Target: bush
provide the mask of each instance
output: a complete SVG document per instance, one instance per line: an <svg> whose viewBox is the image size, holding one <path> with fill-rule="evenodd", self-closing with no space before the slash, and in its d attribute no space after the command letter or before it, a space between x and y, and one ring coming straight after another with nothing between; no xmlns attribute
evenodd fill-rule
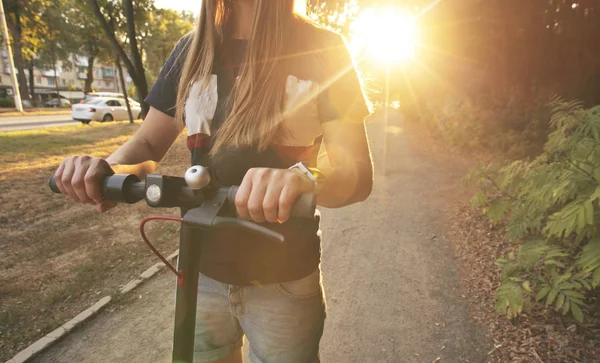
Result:
<svg viewBox="0 0 600 363"><path fill-rule="evenodd" d="M0 108L15 108L15 104L13 99L7 98L0 98Z"/></svg>
<svg viewBox="0 0 600 363"><path fill-rule="evenodd" d="M552 132L545 144L543 153L531 161L519 160L505 166L491 165L477 169L468 176L477 180L479 190L472 200L472 206L482 208L485 215L494 223L504 223L508 239L516 242L515 251L496 262L502 269L501 277L502 283L497 293L497 311L511 318L517 317L522 311L541 306L554 309L566 314L570 312L579 323L584 317L585 300L600 283L600 188L600 106L586 111L579 103L555 102L551 123Z"/></svg>

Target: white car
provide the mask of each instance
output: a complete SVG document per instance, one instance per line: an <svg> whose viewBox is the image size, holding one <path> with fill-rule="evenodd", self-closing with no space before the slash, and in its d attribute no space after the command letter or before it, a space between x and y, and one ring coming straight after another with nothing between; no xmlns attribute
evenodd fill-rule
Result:
<svg viewBox="0 0 600 363"><path fill-rule="evenodd" d="M53 99L44 103L44 107L63 107L67 108L72 106L71 102L69 100L62 98L58 99Z"/></svg>
<svg viewBox="0 0 600 363"><path fill-rule="evenodd" d="M72 118L85 124L88 124L92 121L100 121L104 122L118 120L126 120L129 118L126 105L124 99L109 97L95 97L78 104L73 105L72 110ZM133 116L137 119L141 119L141 105L134 101L130 101L131 109Z"/></svg>

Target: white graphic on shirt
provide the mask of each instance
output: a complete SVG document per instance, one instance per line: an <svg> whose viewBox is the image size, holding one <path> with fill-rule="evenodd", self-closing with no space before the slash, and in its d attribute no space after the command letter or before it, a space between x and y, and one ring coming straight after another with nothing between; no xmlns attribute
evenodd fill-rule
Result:
<svg viewBox="0 0 600 363"><path fill-rule="evenodd" d="M302 80L292 75L287 77L286 90L285 113L284 126L285 132L279 144L287 146L313 146L315 139L322 134L321 127L318 115L317 98L319 86L310 80Z"/></svg>
<svg viewBox="0 0 600 363"><path fill-rule="evenodd" d="M202 89L200 82L194 83L185 104L185 110L186 124L188 131L188 136L194 135L199 133L203 134L210 135L210 127L216 111L218 98L217 87L217 75L211 75L208 86Z"/></svg>
<svg viewBox="0 0 600 363"><path fill-rule="evenodd" d="M308 95L309 97L313 87L313 82L310 80L302 80L290 74L287 79L286 86L286 93L287 97L286 106L286 111L295 106L304 100Z"/></svg>
<svg viewBox="0 0 600 363"><path fill-rule="evenodd" d="M283 122L286 132L278 143L285 146L311 146L322 133L318 116L317 97L319 86L310 80L302 80L290 74L286 83L285 118ZM207 87L202 88L201 83L197 82L193 85L185 105L186 124L188 131L188 137L199 133L211 136L210 128L216 112L218 98L217 85L217 75L212 75Z"/></svg>

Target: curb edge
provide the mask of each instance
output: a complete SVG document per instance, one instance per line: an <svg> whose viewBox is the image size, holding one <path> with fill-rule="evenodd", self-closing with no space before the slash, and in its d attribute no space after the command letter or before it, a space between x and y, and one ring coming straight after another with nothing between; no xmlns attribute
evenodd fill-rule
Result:
<svg viewBox="0 0 600 363"><path fill-rule="evenodd" d="M96 316L99 313L110 303L116 294L123 295L135 289L148 280L155 276L166 266L160 262L155 264L140 274L139 277L132 280L117 290L119 291L111 296L105 296L93 305L59 327L36 341L16 354L13 358L9 359L6 363L24 363L35 357L63 338L77 327ZM166 258L170 261L179 256L179 250L177 250Z"/></svg>

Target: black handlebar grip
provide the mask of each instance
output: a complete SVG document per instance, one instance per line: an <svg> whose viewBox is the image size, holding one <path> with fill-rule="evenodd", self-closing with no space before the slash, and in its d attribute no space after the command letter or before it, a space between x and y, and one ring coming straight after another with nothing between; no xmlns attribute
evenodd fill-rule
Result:
<svg viewBox="0 0 600 363"><path fill-rule="evenodd" d="M49 180L48 185L52 192L56 193L60 193L60 191L57 186L54 177L54 175L52 175Z"/></svg>
<svg viewBox="0 0 600 363"><path fill-rule="evenodd" d="M294 204L292 208L291 215L293 217L309 218L313 218L315 214L316 206L316 193L306 193L299 196ZM228 201L230 207L235 210L235 197L239 188L240 187L235 186L231 186L229 190Z"/></svg>
<svg viewBox="0 0 600 363"><path fill-rule="evenodd" d="M100 189L103 199L123 203L133 204L144 198L144 186L136 175L130 174L116 174L104 178L100 183ZM51 190L55 193L60 193L53 175L51 176L48 183Z"/></svg>

